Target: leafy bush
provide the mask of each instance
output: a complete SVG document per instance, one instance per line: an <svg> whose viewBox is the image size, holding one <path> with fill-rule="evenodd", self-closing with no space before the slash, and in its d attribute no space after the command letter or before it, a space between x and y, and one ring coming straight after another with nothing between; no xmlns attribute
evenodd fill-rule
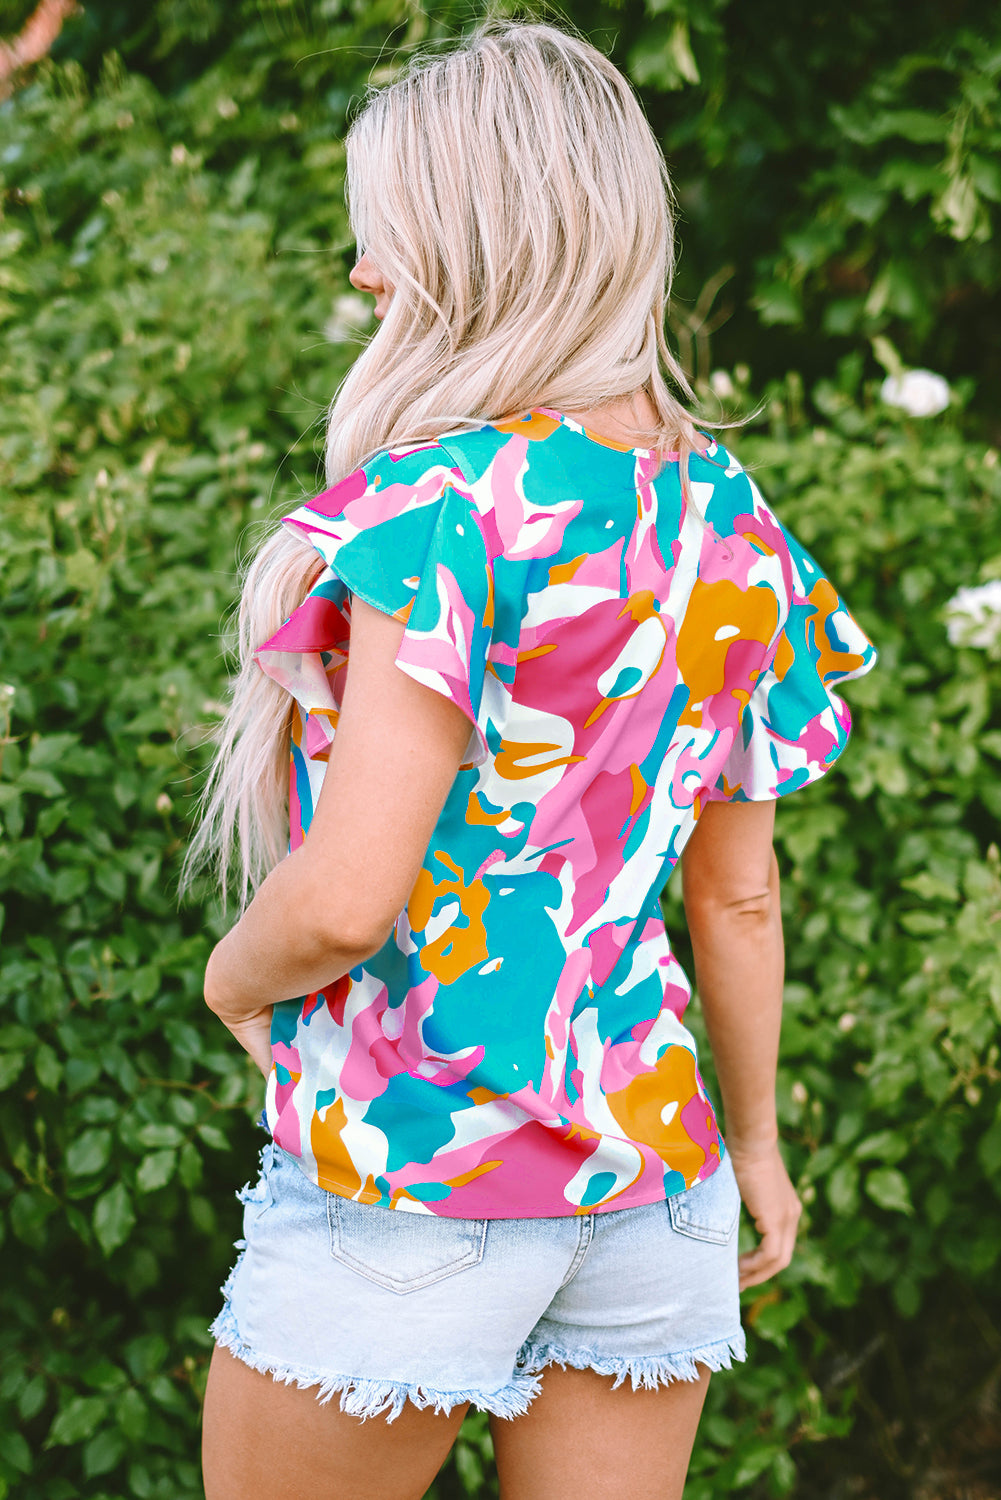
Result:
<svg viewBox="0 0 1001 1500"><path fill-rule="evenodd" d="M198 1495L195 1432L210 1316L238 1222L230 1190L251 1170L253 1072L203 1013L200 974L219 923L212 908L176 910L176 873L200 742L223 684L219 632L234 589L234 554L245 528L259 517L281 459L322 404L274 394L301 380L292 365L303 337L329 317L332 284L318 251L343 232L340 209L302 172L310 191L278 212L251 160L211 174L159 125L163 107L149 85L110 66L93 98L74 69L24 93L8 113L6 158L17 173L0 248L6 297L0 459L3 495L1 674L14 688L0 782L0 884L7 928L0 989L4 1215L9 1255L1 1333L0 1490L23 1484L25 1495ZM310 370L317 391L330 392L345 356L322 343ZM212 94L193 98L185 124L195 141L200 119L221 120ZM311 275L301 278L275 257L289 244L312 255Z"/></svg>
<svg viewBox="0 0 1001 1500"><path fill-rule="evenodd" d="M6 217L0 225L0 493L0 679L0 819L2 1220L7 1273L0 1289L0 1491L18 1500L197 1496L197 1412L209 1353L206 1333L240 1219L230 1189L252 1172L259 1079L200 1006L200 973L221 921L209 893L179 912L173 891L204 739L225 682L220 640L234 591L234 552L268 509L287 508L317 477L311 430L350 357L332 303L343 290L340 128L368 56L323 62L304 36L271 24L232 43L241 65L210 65L168 104L151 81L110 61L93 89L76 64L52 70L1 108ZM804 397L796 377L772 386L765 416L736 443L769 497L837 581L883 653L880 669L849 689L857 730L841 769L780 809L778 835L791 962L779 1099L790 1161L808 1204L809 1232L789 1273L747 1297L751 1361L713 1383L689 1494L906 1495L929 1468L995 1463L976 1425L998 1357L1001 976L998 949L996 656L948 644L941 608L958 586L1001 575L1001 479L996 452L969 438L959 406L935 421L913 422L880 406L857 357ZM493 1493L485 1422L471 1418L437 1495ZM340 18L344 48L386 33L395 9ZM676 892L667 892L669 928L682 932Z"/></svg>
<svg viewBox="0 0 1001 1500"><path fill-rule="evenodd" d="M622 56L645 93L649 114L664 142L683 210L679 316L711 328L724 320L716 341L717 356L727 365L754 352L759 374L779 375L784 367L829 374L834 358L863 338L888 333L911 363L980 381L982 417L998 431L987 392L1000 376L996 342L988 332L1001 288L998 230L1001 195L1000 29L997 8L971 0L950 11L922 0L908 8L906 28L894 3L847 6L826 0L805 7L775 0L740 7L725 0L647 0L648 21L618 29ZM696 303L715 277L722 283L717 312Z"/></svg>
<svg viewBox="0 0 1001 1500"><path fill-rule="evenodd" d="M976 411L996 445L1000 436L990 391L1001 382L1001 358L994 332L1001 310L1001 95L1001 13L991 0L912 0L903 26L900 5L891 0L845 6L837 0L757 0L753 7L728 0L572 0L562 10L632 75L665 149L680 198L682 252L674 314L704 378L710 357L727 366L753 355L759 382L799 368L811 384L861 339L889 335L909 363L977 379ZM469 23L482 6L447 0L425 10L403 0L161 0L138 10L126 0L88 0L84 19L66 26L59 47L96 72L109 45L171 95L202 77L231 98L323 119L325 101L333 116L366 81L371 67L382 77L393 50L448 34ZM245 136L251 120L232 120L230 137ZM270 153L266 136L251 149Z"/></svg>

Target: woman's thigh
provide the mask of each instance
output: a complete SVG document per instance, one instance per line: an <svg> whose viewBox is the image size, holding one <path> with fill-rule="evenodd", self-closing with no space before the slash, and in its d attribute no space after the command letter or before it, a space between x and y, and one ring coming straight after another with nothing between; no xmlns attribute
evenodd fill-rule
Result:
<svg viewBox="0 0 1001 1500"><path fill-rule="evenodd" d="M446 1416L407 1403L392 1424L379 1416L365 1420L342 1413L336 1400L320 1405L313 1390L285 1384L251 1368L218 1346L212 1357L203 1418L203 1470L206 1500L375 1500L421 1500L450 1451L468 1405L455 1406Z"/></svg>
<svg viewBox="0 0 1001 1500"><path fill-rule="evenodd" d="M612 1378L591 1370L548 1366L542 1374L542 1390L525 1414L509 1420L489 1418L503 1500L592 1500L681 1500L693 1444L711 1373L703 1367L698 1380L676 1380L656 1389L633 1389L625 1383L613 1389Z"/></svg>

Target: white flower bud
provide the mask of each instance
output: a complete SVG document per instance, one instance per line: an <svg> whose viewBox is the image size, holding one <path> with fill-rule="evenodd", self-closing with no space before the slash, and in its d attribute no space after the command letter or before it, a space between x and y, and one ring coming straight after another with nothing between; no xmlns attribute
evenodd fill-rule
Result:
<svg viewBox="0 0 1001 1500"><path fill-rule="evenodd" d="M1001 642L1001 580L994 580L977 587L961 587L945 606L947 632L950 643L955 646L966 646L989 650Z"/></svg>
<svg viewBox="0 0 1001 1500"><path fill-rule="evenodd" d="M942 376L924 369L911 369L896 375L888 375L881 386L881 397L885 404L901 409L914 417L929 417L944 411L950 403L951 395L949 385Z"/></svg>

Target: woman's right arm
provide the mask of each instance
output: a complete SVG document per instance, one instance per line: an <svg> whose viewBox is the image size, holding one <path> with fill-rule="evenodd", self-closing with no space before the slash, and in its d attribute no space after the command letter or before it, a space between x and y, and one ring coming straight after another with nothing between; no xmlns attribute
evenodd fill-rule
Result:
<svg viewBox="0 0 1001 1500"><path fill-rule="evenodd" d="M763 1282L788 1264L792 1256L801 1208L779 1151L775 1091L784 973L784 952L779 896L779 873L772 845L775 801L737 803L710 803L702 814L682 856L683 897L694 956L696 982L721 1090L726 1140L743 1201L761 1237L757 1248L740 1259L741 1288Z"/></svg>

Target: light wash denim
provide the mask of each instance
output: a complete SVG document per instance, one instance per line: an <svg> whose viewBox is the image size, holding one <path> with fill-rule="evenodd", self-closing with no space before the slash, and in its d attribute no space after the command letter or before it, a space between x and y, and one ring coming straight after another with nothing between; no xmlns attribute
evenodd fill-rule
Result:
<svg viewBox="0 0 1001 1500"><path fill-rule="evenodd" d="M398 1415L406 1401L443 1412L465 1401L506 1419L524 1413L541 1386L539 1374L551 1362L631 1380L633 1389L698 1378L700 1364L716 1371L746 1357L738 1307L737 1233L740 1199L728 1156L708 1179L664 1202L573 1217L460 1220L362 1204L318 1188L303 1174L295 1158L270 1141L263 1149L260 1180L238 1195L245 1206L242 1252L224 1288L225 1306L211 1329L216 1340L253 1368L300 1387L316 1387L321 1403L339 1392L341 1410L361 1417Z"/></svg>

